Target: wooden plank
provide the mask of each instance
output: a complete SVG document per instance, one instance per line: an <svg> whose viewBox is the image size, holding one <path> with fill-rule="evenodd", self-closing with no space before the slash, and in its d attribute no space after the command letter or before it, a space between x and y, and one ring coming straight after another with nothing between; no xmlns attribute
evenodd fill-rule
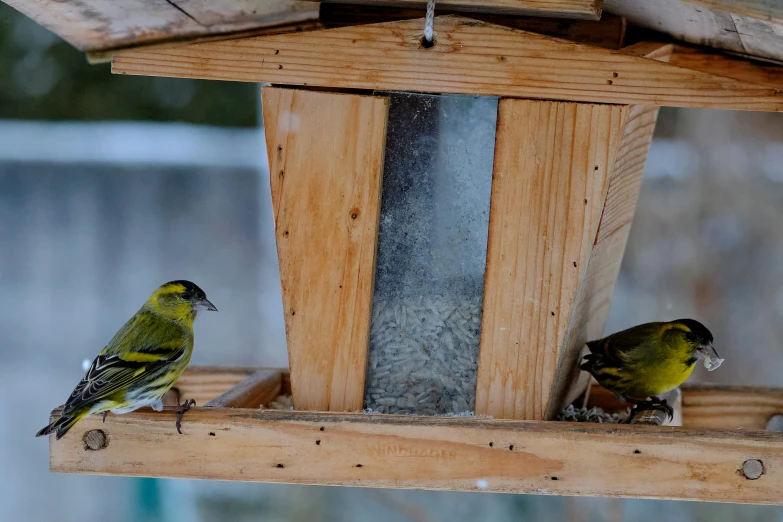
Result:
<svg viewBox="0 0 783 522"><path fill-rule="evenodd" d="M233 367L198 366L187 368L171 390L164 398L164 405L175 405L178 395L183 400L195 399L198 405L202 405L224 393L251 375L257 369L244 367Z"/></svg>
<svg viewBox="0 0 783 522"><path fill-rule="evenodd" d="M684 0L688 3L725 11L735 14L777 23L783 23L783 3L773 0Z"/></svg>
<svg viewBox="0 0 783 522"><path fill-rule="evenodd" d="M602 213L608 184L628 109L622 106L503 99L499 102L491 204L487 261L477 384L476 413L500 418L531 419L551 418L559 411L567 383L560 376L563 351L572 351L565 343L580 282L588 263Z"/></svg>
<svg viewBox="0 0 783 522"><path fill-rule="evenodd" d="M300 23L276 25L272 27L264 27L229 33L211 34L203 36L193 36L186 39L165 40L158 42L133 44L118 48L112 48L87 51L85 55L89 64L111 63L114 55L119 51L140 48L148 49L157 48L175 47L183 45L184 40L188 43L195 43L238 38L244 38L262 35L282 34L322 29L323 25L316 21L305 21Z"/></svg>
<svg viewBox="0 0 783 522"><path fill-rule="evenodd" d="M775 388L702 386L687 386L683 388L683 425L687 427L702 428L722 427L761 430L765 429L771 417L777 414L783 414L783 389Z"/></svg>
<svg viewBox="0 0 783 522"><path fill-rule="evenodd" d="M745 59L690 46L676 45L673 52L670 62L679 67L706 72L718 76L728 77L747 82L783 89L783 66Z"/></svg>
<svg viewBox="0 0 783 522"><path fill-rule="evenodd" d="M624 17L607 14L597 21L589 20L567 20L548 18L513 16L472 12L471 18L489 23L556 37L575 42L611 49L620 49L624 44L626 26ZM391 7L382 7L348 4L322 3L320 11L320 22L327 28L331 28L422 18L426 15L423 9ZM437 8L438 15L455 14L454 10Z"/></svg>
<svg viewBox="0 0 783 522"><path fill-rule="evenodd" d="M294 406L301 410L357 411L362 409L370 324L388 102L387 98L264 87L262 100L280 269Z"/></svg>
<svg viewBox="0 0 783 522"><path fill-rule="evenodd" d="M567 495L634 497L776 504L783 503L783 436L777 433L737 430L708 430L665 427L358 414L314 413L202 408L190 409L182 423L183 436L175 431L173 411L141 411L108 417L104 425L98 415L87 418L61 440L50 439L50 469L55 472L254 481L332 485ZM86 450L82 437L92 430L102 430L110 443L100 451ZM758 480L747 480L740 470L748 459L761 460L764 475Z"/></svg>
<svg viewBox="0 0 783 522"><path fill-rule="evenodd" d="M288 0L226 0L219 2L204 0L171 1L163 0L125 0L118 2L103 0L64 0L53 2L46 0L2 0L84 52L119 48L233 32L308 21L316 21L318 16L318 3Z"/></svg>
<svg viewBox="0 0 783 522"><path fill-rule="evenodd" d="M187 45L176 48L129 51L115 54L113 69L114 73L230 80L324 87L471 94L594 102L775 111L783 110L783 91L681 68L617 51L596 48L453 16L436 17L436 45L428 50L420 46L423 20L413 20L299 33Z"/></svg>
<svg viewBox="0 0 783 522"><path fill-rule="evenodd" d="M682 388L682 425L688 428L710 428L764 430L773 416L783 414L783 389L770 387L725 386L690 384L684 384ZM596 384L591 389L589 405L599 407L611 413L630 407L630 404L622 404L607 390Z"/></svg>
<svg viewBox="0 0 783 522"><path fill-rule="evenodd" d="M438 0L436 6L439 11L443 8L455 11L477 12L524 16L532 16L556 18L599 20L601 16L601 8L602 0ZM324 2L333 2L358 4L376 7L381 6L386 6L421 9L426 7L426 0L318 0Z"/></svg>
<svg viewBox="0 0 783 522"><path fill-rule="evenodd" d="M586 270L582 278L567 333L566 347L558 364L558 374L563 381L555 383L555 389L564 391L552 403L550 417L583 392L589 379L589 374L580 371L579 366L581 350L587 341L598 339L605 335L605 326L635 211L647 155L654 131L658 113L658 107L636 105L630 107L628 119L624 127L621 142L612 168L600 222Z"/></svg>
<svg viewBox="0 0 783 522"><path fill-rule="evenodd" d="M759 0L604 0L604 11L626 17L629 24L667 34L678 40L748 55L778 60L783 60L783 24L780 14L782 4Z"/></svg>
<svg viewBox="0 0 783 522"><path fill-rule="evenodd" d="M282 387L283 377L281 372L276 370L258 370L248 377L224 393L206 403L204 407L223 408L260 408L275 400L280 394Z"/></svg>

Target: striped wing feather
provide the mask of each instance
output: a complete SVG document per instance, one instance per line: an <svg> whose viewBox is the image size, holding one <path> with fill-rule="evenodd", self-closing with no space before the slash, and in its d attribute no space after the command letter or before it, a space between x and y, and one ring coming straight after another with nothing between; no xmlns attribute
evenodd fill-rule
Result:
<svg viewBox="0 0 783 522"><path fill-rule="evenodd" d="M129 388L149 377L184 354L185 345L178 350L150 348L127 354L107 355L100 355L95 359L85 375L73 391L65 405L62 415L67 415L84 407L92 405L101 400L108 398L113 394L120 390ZM139 359L147 360L133 360L134 356Z"/></svg>

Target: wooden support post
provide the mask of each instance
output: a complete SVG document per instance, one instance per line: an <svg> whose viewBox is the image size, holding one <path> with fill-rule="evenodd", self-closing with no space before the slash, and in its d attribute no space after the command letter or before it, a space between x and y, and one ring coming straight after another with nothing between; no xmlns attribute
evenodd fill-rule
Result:
<svg viewBox="0 0 783 522"><path fill-rule="evenodd" d="M656 107L634 106L627 107L512 100L502 100L499 108L482 335L477 386L476 412L496 417L523 419L551 419L583 390L588 381L579 379L578 356L586 341L601 337L636 204L643 168L658 112Z"/></svg>
<svg viewBox="0 0 783 522"><path fill-rule="evenodd" d="M476 413L500 418L541 419L553 416L563 394L564 382L557 384L561 389L553 389L574 350L565 344L581 281L585 275L604 206L608 183L629 108L623 106L503 99L499 104L480 353L477 386Z"/></svg>
<svg viewBox="0 0 783 522"><path fill-rule="evenodd" d="M283 374L277 370L259 370L248 377L224 393L206 403L204 407L223 408L253 408L257 409L275 400L281 392L283 380Z"/></svg>
<svg viewBox="0 0 783 522"><path fill-rule="evenodd" d="M356 411L362 408L371 312L388 102L387 98L264 87L262 98L286 328L293 400L298 410Z"/></svg>
<svg viewBox="0 0 783 522"><path fill-rule="evenodd" d="M601 219L586 271L582 280L566 343L570 350L560 362L560 379L555 388L560 394L552 405L555 409L571 402L583 391L589 378L588 374L580 371L578 364L578 354L587 341L597 339L603 336L616 281L620 268L635 211L645 163L659 111L656 106L631 106L609 183Z"/></svg>

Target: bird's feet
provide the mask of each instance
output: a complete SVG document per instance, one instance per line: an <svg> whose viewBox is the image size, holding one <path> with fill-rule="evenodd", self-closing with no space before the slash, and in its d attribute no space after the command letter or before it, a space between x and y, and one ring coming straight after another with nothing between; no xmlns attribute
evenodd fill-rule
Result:
<svg viewBox="0 0 783 522"><path fill-rule="evenodd" d="M666 399L662 399L655 397L653 397L645 401L631 401L626 399L634 405L634 406L630 413L628 421L630 422L634 417L638 413L645 410L657 410L666 413L670 421L673 420L674 409L667 403Z"/></svg>
<svg viewBox="0 0 783 522"><path fill-rule="evenodd" d="M188 400L181 404L179 402L179 397L177 400L177 407L175 411L177 415L176 420L176 427L179 434L182 434L181 429L181 422L185 412L189 410L191 407L196 405L196 401L193 399Z"/></svg>
<svg viewBox="0 0 783 522"><path fill-rule="evenodd" d="M102 422L105 423L105 420L109 412L109 410L105 411L104 410L102 417Z"/></svg>

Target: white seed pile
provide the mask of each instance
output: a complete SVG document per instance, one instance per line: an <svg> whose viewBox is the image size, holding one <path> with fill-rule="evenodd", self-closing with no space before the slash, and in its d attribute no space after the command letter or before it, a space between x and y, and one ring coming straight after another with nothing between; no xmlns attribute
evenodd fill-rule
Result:
<svg viewBox="0 0 783 522"><path fill-rule="evenodd" d="M627 419L630 411L619 412L610 414L603 411L603 409L597 407L589 408L576 408L571 404L565 408L557 415L556 420L560 421L575 422L612 423L624 423Z"/></svg>
<svg viewBox="0 0 783 522"><path fill-rule="evenodd" d="M480 297L464 299L427 296L390 302L376 301L373 307L365 398L365 408L381 413L433 415L474 411L482 305Z"/></svg>

